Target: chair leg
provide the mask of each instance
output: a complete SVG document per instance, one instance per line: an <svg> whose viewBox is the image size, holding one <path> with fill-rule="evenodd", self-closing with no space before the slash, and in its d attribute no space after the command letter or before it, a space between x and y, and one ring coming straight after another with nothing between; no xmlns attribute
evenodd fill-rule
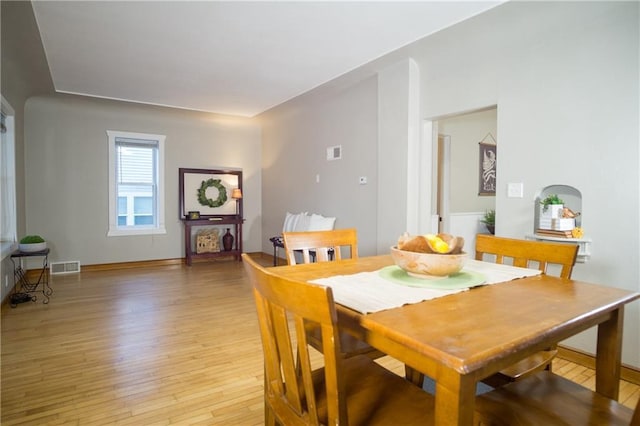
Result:
<svg viewBox="0 0 640 426"><path fill-rule="evenodd" d="M275 416L273 412L265 399L264 410L265 408L265 425L268 426L276 426L276 421Z"/></svg>
<svg viewBox="0 0 640 426"><path fill-rule="evenodd" d="M277 266L277 247L275 243L273 243L273 265L274 267Z"/></svg>
<svg viewBox="0 0 640 426"><path fill-rule="evenodd" d="M407 380L420 388L422 388L424 381L424 374L406 364L405 365L405 376L406 380Z"/></svg>
<svg viewBox="0 0 640 426"><path fill-rule="evenodd" d="M276 426L276 422L275 415L273 411L268 403L267 398L267 380L266 369L263 368L264 376L263 386L264 392L264 410L265 426Z"/></svg>

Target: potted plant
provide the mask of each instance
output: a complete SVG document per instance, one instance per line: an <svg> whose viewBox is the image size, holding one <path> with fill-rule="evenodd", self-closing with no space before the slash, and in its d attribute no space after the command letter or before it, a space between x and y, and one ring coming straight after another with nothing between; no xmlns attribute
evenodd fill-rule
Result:
<svg viewBox="0 0 640 426"><path fill-rule="evenodd" d="M495 209L491 209L486 211L481 222L485 224L488 230L491 234L495 233Z"/></svg>
<svg viewBox="0 0 640 426"><path fill-rule="evenodd" d="M551 194L539 202L541 204L543 208L543 212L547 211L550 205L558 205L562 206L564 205L564 201L556 194Z"/></svg>
<svg viewBox="0 0 640 426"><path fill-rule="evenodd" d="M19 245L19 250L23 252L38 252L46 249L46 242L41 236L37 235L27 235L20 240Z"/></svg>
<svg viewBox="0 0 640 426"><path fill-rule="evenodd" d="M550 194L539 201L541 208L539 218L539 227L542 229L554 229L553 221L562 217L562 213L564 205L564 201L556 194Z"/></svg>

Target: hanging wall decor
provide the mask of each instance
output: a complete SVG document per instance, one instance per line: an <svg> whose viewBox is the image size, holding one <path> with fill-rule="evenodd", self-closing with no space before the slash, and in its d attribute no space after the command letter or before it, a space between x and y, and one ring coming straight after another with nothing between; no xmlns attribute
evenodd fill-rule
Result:
<svg viewBox="0 0 640 426"><path fill-rule="evenodd" d="M481 196L495 196L496 192L497 154L497 145L493 136L489 133L479 144L479 189L478 194ZM493 138L493 143L484 142L488 137Z"/></svg>
<svg viewBox="0 0 640 426"><path fill-rule="evenodd" d="M216 216L237 215L237 200L227 197L235 189L242 189L242 171L236 170L197 169L179 168L180 217L190 219L210 218ZM198 212L197 218L190 213Z"/></svg>

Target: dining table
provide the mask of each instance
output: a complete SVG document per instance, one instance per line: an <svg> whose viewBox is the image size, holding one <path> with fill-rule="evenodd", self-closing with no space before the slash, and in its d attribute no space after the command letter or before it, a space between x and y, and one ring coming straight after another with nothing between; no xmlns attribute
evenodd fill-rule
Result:
<svg viewBox="0 0 640 426"><path fill-rule="evenodd" d="M498 274L491 285L476 280L472 288L456 287L454 291L429 290L425 301L414 298L405 304L396 297L411 286L389 280L389 272L396 268L390 254L335 261L268 268L273 274L295 280L330 285L333 291L340 329L347 332L431 378L435 381L435 425L469 425L473 423L476 386L479 381L535 353L592 327L597 327L596 358L596 392L617 401L620 375L624 311L625 305L639 298L640 293L610 286L554 277L529 269L513 276ZM372 298L374 292L372 283L380 278L387 281L383 286L382 306L370 310L357 301ZM475 277L495 264L468 259L469 270L475 265ZM339 283L354 284L346 293ZM386 299L395 299L395 304L385 305ZM435 280L430 286L438 286Z"/></svg>

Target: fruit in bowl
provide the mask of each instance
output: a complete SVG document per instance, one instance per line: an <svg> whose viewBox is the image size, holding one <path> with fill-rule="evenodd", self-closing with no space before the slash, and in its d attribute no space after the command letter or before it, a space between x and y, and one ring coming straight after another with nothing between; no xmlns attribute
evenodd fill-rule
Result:
<svg viewBox="0 0 640 426"><path fill-rule="evenodd" d="M405 234L399 238L397 246L391 247L391 255L396 265L406 271L409 275L419 278L442 278L459 272L464 265L464 261L467 255L462 251L465 239L442 233L437 235L429 234L412 237Z"/></svg>
<svg viewBox="0 0 640 426"><path fill-rule="evenodd" d="M408 251L423 253L452 254L457 254L461 253L464 245L464 238L455 236L445 233L411 236L406 233L398 239L398 249Z"/></svg>

